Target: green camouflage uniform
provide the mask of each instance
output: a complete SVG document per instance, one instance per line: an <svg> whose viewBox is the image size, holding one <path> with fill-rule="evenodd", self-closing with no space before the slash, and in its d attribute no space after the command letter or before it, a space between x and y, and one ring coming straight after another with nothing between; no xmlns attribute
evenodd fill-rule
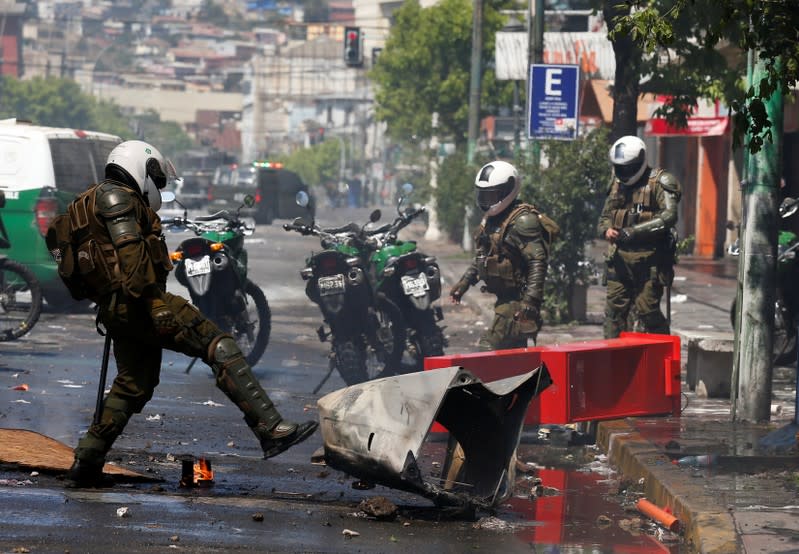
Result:
<svg viewBox="0 0 799 554"><path fill-rule="evenodd" d="M623 236L610 246L607 256L606 279L607 283L604 334L605 338L616 338L623 331L628 330L628 319L632 305L645 332L651 333L670 334L669 323L659 307L664 288L672 283L676 237L674 230L678 216L678 205L681 194L680 184L673 175L663 170L650 169L633 185L623 185L616 179L611 183L597 229L599 237L604 239L607 230L613 228L619 230Z"/></svg>
<svg viewBox="0 0 799 554"><path fill-rule="evenodd" d="M103 406L99 424L93 424L75 449L75 458L88 466L102 464L106 454L133 414L140 413L158 385L163 347L204 360L213 370L217 385L242 411L248 424L262 441L282 422L282 418L258 382L232 338L226 335L185 299L166 292L166 279L172 266L161 230L160 217L146 205L138 192L118 182L108 180L93 187L70 212L73 219L86 223L87 244L94 249L94 255L78 256L79 266L87 262L91 267L80 267L82 277L89 283L90 298L98 304L98 319L112 339L118 372ZM159 327L153 306L158 306L170 319L165 328Z"/></svg>
<svg viewBox="0 0 799 554"><path fill-rule="evenodd" d="M482 280L485 284L482 290L497 295L494 320L479 341L479 348L484 351L526 347L529 339L535 341L542 324L539 312L543 297L543 289L548 265L549 245L546 232L534 207L516 200L501 213L485 219L475 235L476 257L453 290L460 289L459 298L467 288ZM535 307L532 317L513 317L529 306Z"/></svg>

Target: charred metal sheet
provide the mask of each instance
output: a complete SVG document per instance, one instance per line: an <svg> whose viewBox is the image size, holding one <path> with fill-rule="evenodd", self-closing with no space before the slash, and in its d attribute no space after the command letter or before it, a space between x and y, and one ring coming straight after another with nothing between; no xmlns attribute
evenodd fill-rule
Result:
<svg viewBox="0 0 799 554"><path fill-rule="evenodd" d="M488 507L498 503L510 493L513 464L527 408L531 400L552 383L547 368L543 365L531 372L485 384L469 372L457 366L374 380L335 391L321 398L318 402L326 462L329 466L370 482L420 494L440 505ZM443 425L460 445L465 457L455 486L445 488L442 477L423 475L418 462L420 451L434 421Z"/></svg>

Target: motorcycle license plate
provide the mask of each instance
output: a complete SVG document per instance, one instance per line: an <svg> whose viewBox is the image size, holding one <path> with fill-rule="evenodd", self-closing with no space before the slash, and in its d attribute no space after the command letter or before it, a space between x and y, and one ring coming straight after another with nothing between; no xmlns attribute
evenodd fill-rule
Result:
<svg viewBox="0 0 799 554"><path fill-rule="evenodd" d="M210 273L211 269L210 264L210 257L206 255L198 261L195 261L189 258L185 259L186 276L190 277Z"/></svg>
<svg viewBox="0 0 799 554"><path fill-rule="evenodd" d="M427 275L421 274L416 278L409 276L402 276L401 282L404 293L409 296L420 297L425 295L429 289L429 287L426 276Z"/></svg>
<svg viewBox="0 0 799 554"><path fill-rule="evenodd" d="M337 275L325 277L320 277L318 280L318 289L321 297L333 294L340 294L344 292L345 288L344 278L343 274L337 274Z"/></svg>

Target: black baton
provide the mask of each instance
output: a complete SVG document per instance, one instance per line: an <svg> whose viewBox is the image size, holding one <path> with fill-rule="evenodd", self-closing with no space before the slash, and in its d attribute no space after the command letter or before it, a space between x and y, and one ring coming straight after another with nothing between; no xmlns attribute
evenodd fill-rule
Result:
<svg viewBox="0 0 799 554"><path fill-rule="evenodd" d="M111 339L110 335L106 331L103 352L101 369L97 394L95 411L93 421L93 425L99 425L103 408L104 392L106 383L108 366L110 354Z"/></svg>

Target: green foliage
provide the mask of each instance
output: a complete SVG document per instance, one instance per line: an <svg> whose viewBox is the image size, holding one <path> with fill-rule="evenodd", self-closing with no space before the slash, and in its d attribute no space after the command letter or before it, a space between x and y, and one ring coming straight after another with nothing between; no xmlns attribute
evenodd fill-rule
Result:
<svg viewBox="0 0 799 554"><path fill-rule="evenodd" d="M462 149L444 159L440 165L437 181L436 198L436 206L439 224L441 228L452 241L460 242L462 238L464 229L465 209L467 205L473 207L472 211L473 217L469 225L469 233L476 227L480 216L474 202L474 177L478 168L467 165L465 153Z"/></svg>
<svg viewBox="0 0 799 554"><path fill-rule="evenodd" d="M468 118L468 107L472 34L472 2L468 0L444 0L428 8L422 8L417 0L407 0L395 14L396 21L391 29L379 62L369 74L375 84L376 112L378 119L388 122L388 134L397 141L424 140L433 136L432 113L439 113L437 134L449 137L457 144L465 143ZM483 69L481 99L483 105L510 105L512 83L496 81L493 77L494 36L504 23L505 17L497 10L510 4L505 0L489 0L484 3L483 46Z"/></svg>
<svg viewBox="0 0 799 554"><path fill-rule="evenodd" d="M520 196L523 200L534 204L558 223L561 231L560 238L551 245L550 265L545 286L545 296L544 305L550 319L555 322L565 322L573 320L572 296L576 287L589 284L596 274L596 269L586 256L585 247L596 237L596 228L606 193L610 175L609 165L607 161L607 129L598 129L574 141L546 141L542 147L543 155L548 162L548 167L538 169L528 160L517 161L517 165L523 180L522 190Z"/></svg>
<svg viewBox="0 0 799 554"><path fill-rule="evenodd" d="M748 0L654 0L647 2L635 2L636 9L629 16L621 18L616 32L629 35L650 56L648 68L653 70L652 77L643 89L674 95L675 99L658 112L674 123L684 126L698 98L721 99L733 109L734 146L740 146L747 132L751 137L748 147L751 152L757 152L765 140L771 140L771 122L766 113L764 104L777 89L786 94L799 78L799 12L795 0L773 0L766 2L755 2ZM755 50L760 59L765 61L765 77L747 88L743 86L745 51ZM721 54L722 49L726 51L727 59Z"/></svg>
<svg viewBox="0 0 799 554"><path fill-rule="evenodd" d="M3 76L0 80L0 118L16 118L30 120L33 124L46 126L75 128L110 133L125 139L139 138L158 146L161 151L173 156L192 147L193 142L177 123L161 121L157 113L153 112L133 117L124 115L118 106L110 102L99 100L82 92L74 81L55 77L20 80Z"/></svg>
<svg viewBox="0 0 799 554"><path fill-rule="evenodd" d="M323 185L329 182L339 183L341 144L338 139L329 138L309 148L298 149L280 160L286 168L297 173L308 186ZM349 160L349 144L344 140L345 154Z"/></svg>

